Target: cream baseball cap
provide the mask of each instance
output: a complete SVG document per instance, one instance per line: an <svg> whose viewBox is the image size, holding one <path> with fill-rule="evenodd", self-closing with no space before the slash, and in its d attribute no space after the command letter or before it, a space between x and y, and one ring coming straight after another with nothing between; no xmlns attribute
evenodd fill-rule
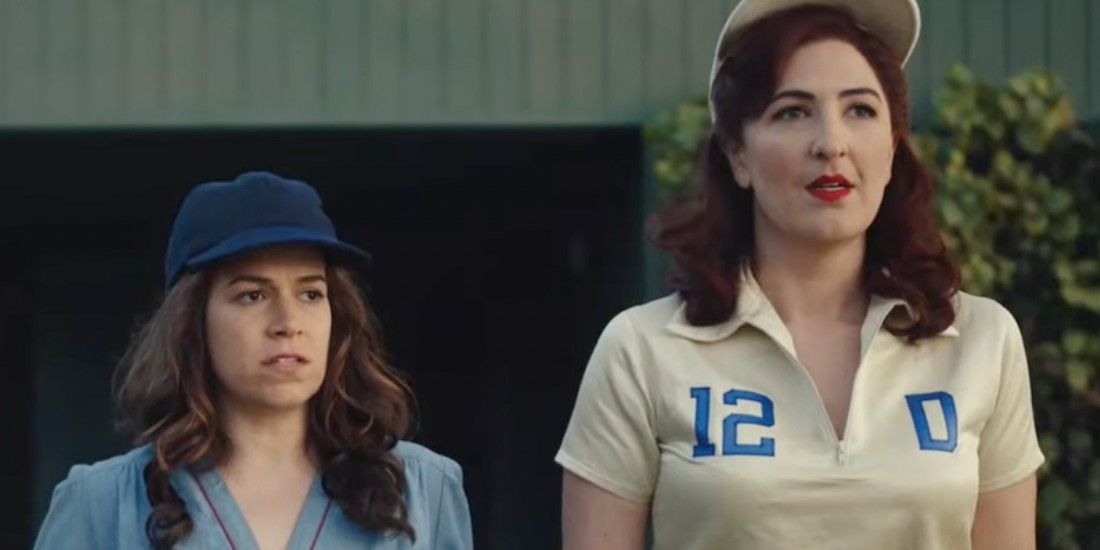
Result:
<svg viewBox="0 0 1100 550"><path fill-rule="evenodd" d="M758 20L779 11L805 5L819 5L846 8L851 12L858 24L881 39L902 61L903 67L915 48L920 30L920 11L916 0L741 0L728 17L719 36L710 73L708 92L708 105L710 101L709 93L721 64L729 54L729 48L741 32ZM712 119L715 110L711 104Z"/></svg>

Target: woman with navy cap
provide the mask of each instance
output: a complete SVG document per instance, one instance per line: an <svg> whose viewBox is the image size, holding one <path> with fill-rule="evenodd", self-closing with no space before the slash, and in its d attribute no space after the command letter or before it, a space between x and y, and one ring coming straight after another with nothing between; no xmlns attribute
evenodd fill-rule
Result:
<svg viewBox="0 0 1100 550"><path fill-rule="evenodd" d="M650 221L656 244L673 255L675 294L622 312L609 323L592 354L557 461L564 467L563 534L566 549L639 549L651 525L654 548L1023 549L1035 547L1035 470L1044 462L1035 433L1023 342L1013 317L996 302L959 291L959 270L946 249L933 215L933 182L910 146L908 103L903 67L919 35L919 10L914 0L741 0L723 27L713 64L709 97L714 130L705 145L694 198L669 204Z"/></svg>
<svg viewBox="0 0 1100 550"><path fill-rule="evenodd" d="M44 549L215 548L249 549L390 548L471 549L470 516L457 463L401 437L408 435L413 398L409 388L387 363L376 318L357 285L355 268L368 260L366 252L338 240L315 190L305 183L255 171L228 182L212 182L195 187L184 200L173 226L165 261L166 294L163 303L133 339L114 377L118 405L139 446L128 453L89 466L77 465L57 487L35 547Z"/></svg>

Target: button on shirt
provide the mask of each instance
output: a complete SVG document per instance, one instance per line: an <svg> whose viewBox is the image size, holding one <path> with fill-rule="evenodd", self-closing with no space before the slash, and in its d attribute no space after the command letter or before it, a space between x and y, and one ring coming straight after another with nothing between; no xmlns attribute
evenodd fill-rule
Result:
<svg viewBox="0 0 1100 550"><path fill-rule="evenodd" d="M650 503L655 549L804 548L869 549L894 548L968 548L978 493L1008 487L1033 473L1043 462L1034 427L1026 360L1021 336L1013 317L995 301L962 293L956 298L956 322L943 333L911 344L887 331L888 324L911 319L904 301L873 296L861 332L861 361L855 377L844 439L839 441L808 372L798 360L790 334L750 274L744 277L737 310L725 324L692 327L684 317L684 302L675 295L624 311L609 323L592 354L557 461L570 472L627 500Z"/></svg>
<svg viewBox="0 0 1100 550"><path fill-rule="evenodd" d="M315 543L315 548L332 549L368 548L377 550L420 549L468 550L473 547L468 507L462 483L461 468L453 461L412 442L399 442L393 452L404 465L408 518L416 533L415 545L404 535L388 535L369 531L349 520L335 502L329 507L320 476L316 476L292 532L287 548L293 550L306 549ZM86 549L121 550L150 548L145 528L151 509L147 499L143 470L152 457L151 447L143 446L125 454L88 466L74 466L67 478L55 488L51 504L35 545L36 549ZM259 548L241 512L216 471L192 472L180 470L171 473L170 482L184 503L194 523L193 532L173 547L180 549L228 548L227 532L239 550ZM324 518L323 529L317 531Z"/></svg>

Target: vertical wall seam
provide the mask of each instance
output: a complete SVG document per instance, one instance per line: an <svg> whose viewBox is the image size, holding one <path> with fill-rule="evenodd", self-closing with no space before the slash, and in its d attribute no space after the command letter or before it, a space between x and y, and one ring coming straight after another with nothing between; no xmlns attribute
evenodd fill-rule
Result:
<svg viewBox="0 0 1100 550"><path fill-rule="evenodd" d="M236 40L237 44L236 48L238 61L236 73L237 87L238 107L247 109L250 105L249 96L249 84L246 76L247 58L247 44L246 35L249 12L247 0L234 0L238 7L237 27Z"/></svg>
<svg viewBox="0 0 1100 550"><path fill-rule="evenodd" d="M410 34L408 26L409 22L406 1L397 2L399 19L398 26L400 30L399 42L399 62L400 86L397 92L397 112L402 118L407 111L409 106L406 100L408 94L410 73L409 75L409 64L410 58L409 51L410 47L409 38Z"/></svg>
<svg viewBox="0 0 1100 550"><path fill-rule="evenodd" d="M436 108L445 113L447 106L453 104L450 100L454 88L451 84L450 77L454 68L451 64L451 59L448 55L448 47L451 36L448 18L450 17L450 5L448 0L438 0L438 22L437 35L439 39L437 46L437 55L440 61L439 79L440 83L436 101Z"/></svg>
<svg viewBox="0 0 1100 550"><path fill-rule="evenodd" d="M1042 21L1040 26L1044 31L1042 56L1043 62L1043 69L1049 72L1051 69L1051 54L1053 37L1053 33L1050 24L1050 8L1048 0L1040 0L1042 3Z"/></svg>
<svg viewBox="0 0 1100 550"><path fill-rule="evenodd" d="M78 95L76 109L78 118L88 119L92 113L89 105L90 91L90 80L89 33L88 29L89 9L87 0L77 0L77 43L78 51L74 53L76 65Z"/></svg>
<svg viewBox="0 0 1100 550"><path fill-rule="evenodd" d="M568 67L569 22L570 6L567 0L557 0L559 7L557 14L559 26L557 46L559 52L558 67L560 77L558 84L558 108L562 114L570 113L575 116L577 111L575 102L569 100L570 77Z"/></svg>
<svg viewBox="0 0 1100 550"><path fill-rule="evenodd" d="M7 22L10 21L11 10L7 0L0 0L0 33L4 33L0 36L0 68L0 74L11 74L10 63L10 53L12 49L9 43L10 32L7 28ZM10 95L10 86L6 79L0 82L0 120L6 118L15 109L11 109Z"/></svg>
<svg viewBox="0 0 1100 550"><path fill-rule="evenodd" d="M688 13L687 8L688 2L681 2L673 5L677 7L680 25L679 26L679 35L674 39L673 44L680 48L680 61L677 65L676 70L676 77L679 83L676 89L676 95L683 97L687 94L686 85L688 78L688 65L682 61L686 58L688 49L687 40ZM675 24L672 28L676 28Z"/></svg>
<svg viewBox="0 0 1100 550"><path fill-rule="evenodd" d="M38 67L47 69L46 71L38 70L39 90L44 89L49 83L45 76L48 72L50 57L49 47L52 42L53 31L49 16L49 3L41 0L36 0L36 5L39 9L39 24L42 30L40 34L40 46L37 53L38 57ZM35 94L39 116L45 119L49 119L50 115L49 105L43 93Z"/></svg>
<svg viewBox="0 0 1100 550"><path fill-rule="evenodd" d="M518 42L520 63L520 109L525 113L529 113L533 102L533 86L529 55L531 49L529 43L531 36L529 22L529 12L526 0L517 0L519 4L519 12L520 38Z"/></svg>
<svg viewBox="0 0 1100 550"><path fill-rule="evenodd" d="M973 33L971 32L972 18L972 11L973 2L970 0L960 0L959 5L962 11L961 15L963 39L962 42L962 57L969 66L973 68L973 62L970 45L973 38Z"/></svg>
<svg viewBox="0 0 1100 550"><path fill-rule="evenodd" d="M360 83L362 90L360 100L369 112L371 98L373 77L378 69L374 62L376 61L371 54L375 30L372 25L374 14L370 8L374 4L374 0L358 3L362 8L360 24L361 31L359 46L362 53L364 65L360 74ZM389 84L396 89L399 96L402 85L399 73L398 78Z"/></svg>
<svg viewBox="0 0 1100 550"><path fill-rule="evenodd" d="M643 4L639 12L640 16L640 22L641 40L639 74L642 88L641 101L641 105L635 106L630 110L635 111L640 107L644 109L651 106L655 101L655 94L650 85L649 77L650 71L648 62L651 56L652 40L651 16L650 12L651 6L650 2L643 0L637 0Z"/></svg>
<svg viewBox="0 0 1100 550"><path fill-rule="evenodd" d="M314 107L316 114L329 113L328 88L328 66L327 62L328 42L327 37L330 18L331 0L319 0L319 5L314 6L316 16L314 17L316 37L316 56L314 62L316 66L316 76L315 91L316 103Z"/></svg>
<svg viewBox="0 0 1100 550"><path fill-rule="evenodd" d="M157 54L160 67L158 73L157 92L158 104L154 110L159 112L162 118L168 118L170 102L168 96L169 83L168 78L171 68L169 64L168 47L168 30L170 23L167 16L167 4L163 1L157 3L158 12L155 17L160 31L157 42Z"/></svg>
<svg viewBox="0 0 1100 550"><path fill-rule="evenodd" d="M475 80L474 92L476 99L473 108L484 117L488 118L490 110L488 105L484 104L492 87L489 84L491 70L489 66L487 30L488 24L488 0L478 0L479 26L479 31L476 36L477 43L476 48L480 61L476 66L480 68L479 78Z"/></svg>
<svg viewBox="0 0 1100 550"><path fill-rule="evenodd" d="M608 0L599 0L599 26L602 30L601 37L602 46L600 54L602 59L600 75L600 81L601 91L599 101L600 114L606 117L610 109L610 53L609 36L610 32Z"/></svg>
<svg viewBox="0 0 1100 550"><path fill-rule="evenodd" d="M125 0L116 0L119 17L119 31L116 36L118 40L116 53L119 57L118 66L120 70L121 82L118 87L119 92L116 105L116 111L119 117L125 119L127 115L130 93L129 87L131 78L130 56L129 51L130 37L129 33L130 21L129 11Z"/></svg>
<svg viewBox="0 0 1100 550"><path fill-rule="evenodd" d="M1092 56L1096 54L1091 47L1093 35L1096 31L1092 26L1092 15L1093 2L1086 1L1084 4L1085 11L1084 18L1085 23L1084 52L1085 87L1086 91L1085 96L1082 100L1083 106L1083 110L1086 115L1080 118L1086 119L1094 117L1097 106L1093 104L1093 100L1096 95L1095 86L1100 85L1100 83L1094 83Z"/></svg>
<svg viewBox="0 0 1100 550"><path fill-rule="evenodd" d="M1001 10L1001 19L1000 23L1002 32L1001 33L1002 52L1000 73L1002 76L1002 81L1006 81L1009 76L1011 64L1009 60L1011 53L1009 46L1008 38L1010 34L1008 14L1011 7L1007 0L998 0Z"/></svg>
<svg viewBox="0 0 1100 550"><path fill-rule="evenodd" d="M492 75L491 59L488 35L490 24L490 4L488 0L483 0L480 5L480 18L481 22L479 35L480 39L479 52L483 69L482 80L479 84L478 97L481 103L480 108L487 118L491 118L494 102L494 88L490 82Z"/></svg>
<svg viewBox="0 0 1100 550"><path fill-rule="evenodd" d="M197 106L208 118L210 109L209 90L209 66L208 59L205 53L208 49L207 45L210 40L209 24L207 14L207 4L201 1L196 3L198 11L198 35L199 39L195 47L200 49L201 55L196 55L197 65L195 77L198 89Z"/></svg>

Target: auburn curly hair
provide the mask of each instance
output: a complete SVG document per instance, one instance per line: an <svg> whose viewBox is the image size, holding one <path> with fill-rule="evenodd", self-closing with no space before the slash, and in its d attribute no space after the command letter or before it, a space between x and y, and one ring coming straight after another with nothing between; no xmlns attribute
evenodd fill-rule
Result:
<svg viewBox="0 0 1100 550"><path fill-rule="evenodd" d="M891 174L879 211L867 231L862 283L868 293L904 299L917 314L916 322L906 326L887 325L890 331L911 341L937 334L952 324L955 314L951 300L960 287L960 269L943 241L934 212L934 179L916 156L909 139L910 120L907 86L900 59L878 38L858 26L851 13L839 8L811 5L780 11L753 24L734 42L719 69L711 93L716 124L700 149L699 162L691 194L670 200L648 219L648 232L654 244L672 255L671 285L686 302L686 319L694 325L711 325L726 321L735 310L739 293L739 268L754 257L753 193L736 185L725 151L740 147L745 123L760 116L767 107L786 63L800 46L823 39L838 39L853 45L870 63L887 97L896 149Z"/></svg>
<svg viewBox="0 0 1100 550"><path fill-rule="evenodd" d="M415 541L415 534L408 520L404 496L405 478L402 464L391 452L399 439L408 435L414 402L410 388L389 365L382 347L380 326L351 270L329 263L326 272L333 321L325 376L319 391L309 401L307 440L319 456L324 491L339 505L350 520L370 530L402 534ZM154 456L143 472L152 511L146 523L147 537L155 548L169 548L190 534L194 525L185 505L169 483L170 472L181 467L209 468L226 457L230 441L217 419L214 400L216 379L210 364L205 338L205 307L214 276L209 269L186 274L169 290L149 321L135 334L113 377L114 392L120 415L120 427L134 436L135 444L151 444Z"/></svg>

